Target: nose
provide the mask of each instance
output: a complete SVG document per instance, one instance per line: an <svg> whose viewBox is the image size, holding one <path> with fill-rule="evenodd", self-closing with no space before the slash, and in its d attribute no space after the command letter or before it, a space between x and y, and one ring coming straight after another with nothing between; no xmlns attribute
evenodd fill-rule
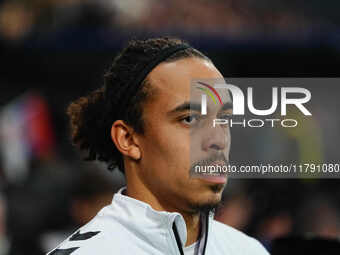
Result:
<svg viewBox="0 0 340 255"><path fill-rule="evenodd" d="M208 129L210 130L206 130L206 136L204 140L203 138L203 150L206 151L212 151L216 152L219 151L223 151L227 149L229 149L230 143L230 132L229 127L216 126Z"/></svg>

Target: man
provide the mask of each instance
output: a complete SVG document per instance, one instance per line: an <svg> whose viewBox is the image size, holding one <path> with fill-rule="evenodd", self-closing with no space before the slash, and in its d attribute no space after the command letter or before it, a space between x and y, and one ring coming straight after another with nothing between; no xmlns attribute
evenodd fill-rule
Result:
<svg viewBox="0 0 340 255"><path fill-rule="evenodd" d="M190 88L192 79L223 78L209 58L179 39L157 38L155 39L131 41L128 45L115 59L111 67L105 76L105 83L103 87L73 102L68 108L71 124L73 142L81 149L89 151L88 160L100 160L108 163L109 169L117 167L125 174L127 186L114 195L112 204L102 209L94 219L77 231L56 249L48 254L55 255L63 254L82 255L105 254L246 254L268 254L259 242L232 228L213 220L211 210L219 204L226 181L226 176L202 176L194 179L189 172L195 166L190 163L190 151L194 144L197 165L203 162L214 164L227 161L230 147L230 138L229 127L220 132L201 133L197 140L192 140L193 128L197 124L199 109L193 106L198 102L191 102ZM211 110L214 116L223 111L231 112L230 108L221 108Z"/></svg>

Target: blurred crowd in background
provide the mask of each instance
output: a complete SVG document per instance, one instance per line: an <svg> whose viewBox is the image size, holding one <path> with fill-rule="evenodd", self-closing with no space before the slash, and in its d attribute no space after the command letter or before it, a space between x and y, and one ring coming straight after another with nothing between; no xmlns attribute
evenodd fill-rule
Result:
<svg viewBox="0 0 340 255"><path fill-rule="evenodd" d="M280 33L288 35L301 36L312 31L319 30L336 26L340 21L337 11L340 5L337 1L328 1L327 5L323 5L320 1L310 0L307 5L304 1L262 0L258 1L250 0L237 1L233 0L224 1L220 0L189 0L185 1L177 0L168 1L164 0L43 0L1 0L0 19L0 33L3 40L13 43L21 43L26 40L49 40L65 30L76 29L97 29L128 30L139 33L152 32L156 33L174 31L190 34L207 34L238 37L247 36L255 36L259 33Z"/></svg>
<svg viewBox="0 0 340 255"><path fill-rule="evenodd" d="M244 0L185 0L162 1L152 0L0 0L0 64L0 255L44 254L94 216L100 208L111 202L113 193L124 185L124 177L117 171L109 172L103 164L82 161L82 154L73 148L70 142L65 109L70 101L102 85L102 75L117 52L128 39L163 35L178 36L187 40L208 55L225 76L256 77L339 77L340 53L340 17L338 13L340 5L339 1L322 1ZM315 236L331 239L340 238L340 179L302 179L231 179L223 195L223 203L216 214L216 218L257 238L270 250L278 238ZM232 130L231 158L252 160L273 159L301 160L300 143L304 141L313 141L312 146L307 142L307 158L321 162L339 163L340 130L339 102L340 88L329 89L320 87L315 90L320 100L313 108L314 122L304 131L305 135L299 140L295 135L276 130L271 132ZM258 95L259 102L265 99Z"/></svg>

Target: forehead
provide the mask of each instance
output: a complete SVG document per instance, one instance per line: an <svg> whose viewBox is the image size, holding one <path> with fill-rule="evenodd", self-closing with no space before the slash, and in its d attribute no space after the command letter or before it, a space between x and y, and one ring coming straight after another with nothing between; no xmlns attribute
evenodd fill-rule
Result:
<svg viewBox="0 0 340 255"><path fill-rule="evenodd" d="M152 86L156 89L157 93L157 97L160 101L166 99L170 104L172 100L177 101L190 101L190 93L191 81L197 79L209 79L224 78L221 74L212 63L206 60L198 58L192 57L194 58L187 58L167 63L162 63L155 68L148 76L148 78Z"/></svg>

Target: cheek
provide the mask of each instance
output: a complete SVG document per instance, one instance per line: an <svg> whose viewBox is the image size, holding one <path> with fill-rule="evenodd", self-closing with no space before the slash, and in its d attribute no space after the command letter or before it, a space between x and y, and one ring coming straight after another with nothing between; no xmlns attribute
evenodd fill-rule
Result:
<svg viewBox="0 0 340 255"><path fill-rule="evenodd" d="M190 135L188 131L178 125L172 124L165 124L159 125L155 124L147 130L150 131L146 135L145 144L143 145L144 149L145 163L151 165L148 167L154 168L156 172L160 168L166 170L170 174L182 175L182 172L188 172L190 164Z"/></svg>
<svg viewBox="0 0 340 255"><path fill-rule="evenodd" d="M185 128L176 126L170 126L166 127L162 130L162 134L160 133L161 137L159 137L161 146L164 150L164 151L168 156L174 163L178 162L186 162L189 160L190 156L190 134Z"/></svg>

